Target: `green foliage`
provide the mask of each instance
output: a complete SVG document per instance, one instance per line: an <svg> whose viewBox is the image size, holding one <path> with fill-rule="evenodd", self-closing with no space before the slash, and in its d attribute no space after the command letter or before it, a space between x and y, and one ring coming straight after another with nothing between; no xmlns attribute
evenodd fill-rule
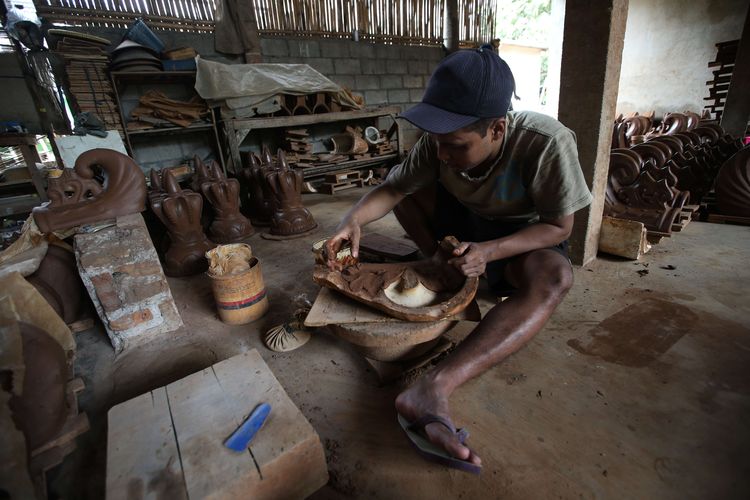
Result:
<svg viewBox="0 0 750 500"><path fill-rule="evenodd" d="M513 41L521 41L529 43L543 45L547 45L547 36L550 26L551 0L497 0L497 11L495 31L497 37L506 42Z"/></svg>

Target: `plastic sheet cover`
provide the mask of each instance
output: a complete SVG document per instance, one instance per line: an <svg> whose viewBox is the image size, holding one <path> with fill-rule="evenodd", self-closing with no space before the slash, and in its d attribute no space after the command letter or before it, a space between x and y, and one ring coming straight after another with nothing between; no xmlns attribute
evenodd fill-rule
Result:
<svg viewBox="0 0 750 500"><path fill-rule="evenodd" d="M197 72L195 88L199 95L213 105L222 104L222 111L231 111L234 116L252 116L257 108L267 109L278 94L302 95L323 92L331 93L336 100L345 105L357 108L361 107L338 85L308 65L304 64L236 64L229 65L196 57Z"/></svg>

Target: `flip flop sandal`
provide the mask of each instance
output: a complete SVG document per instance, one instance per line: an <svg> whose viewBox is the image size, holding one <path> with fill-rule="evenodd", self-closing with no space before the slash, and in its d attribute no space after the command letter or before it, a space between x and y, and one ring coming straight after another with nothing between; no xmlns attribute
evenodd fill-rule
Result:
<svg viewBox="0 0 750 500"><path fill-rule="evenodd" d="M397 414L398 421L412 444L420 455L425 459L453 468L466 472L477 474L481 472L482 467L473 463L453 457L445 450L428 440L425 433L425 427L432 423L438 423L444 426L452 432L457 438L462 445L469 436L468 430L462 429L456 429L450 419L432 414L427 414L411 423L407 421L404 417L399 414Z"/></svg>

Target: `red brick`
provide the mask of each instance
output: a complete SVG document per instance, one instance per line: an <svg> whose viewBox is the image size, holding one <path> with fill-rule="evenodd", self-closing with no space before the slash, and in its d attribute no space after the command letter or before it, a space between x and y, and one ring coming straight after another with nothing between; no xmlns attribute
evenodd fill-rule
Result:
<svg viewBox="0 0 750 500"><path fill-rule="evenodd" d="M150 309L146 309L118 318L119 319L109 321L109 327L114 331L121 331L133 328L138 325L149 321L153 319L153 314Z"/></svg>

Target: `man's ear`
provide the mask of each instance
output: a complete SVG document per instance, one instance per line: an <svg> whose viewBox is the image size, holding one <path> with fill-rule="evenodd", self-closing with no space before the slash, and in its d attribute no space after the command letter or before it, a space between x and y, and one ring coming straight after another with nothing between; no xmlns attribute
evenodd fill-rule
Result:
<svg viewBox="0 0 750 500"><path fill-rule="evenodd" d="M507 122L505 117L496 119L490 126L490 130L491 136L493 140L501 140L504 136L506 129Z"/></svg>

